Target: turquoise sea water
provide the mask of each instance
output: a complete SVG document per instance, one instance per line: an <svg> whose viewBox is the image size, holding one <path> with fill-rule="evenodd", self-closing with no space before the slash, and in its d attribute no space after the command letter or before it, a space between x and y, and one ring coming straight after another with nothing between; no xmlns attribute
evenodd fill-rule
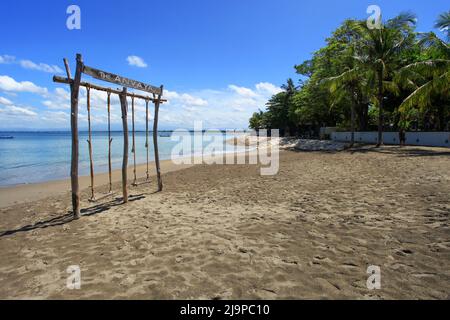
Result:
<svg viewBox="0 0 450 320"><path fill-rule="evenodd" d="M71 132L0 132L0 137L13 136L13 139L0 139L0 186L7 186L70 178ZM96 173L108 172L108 132L92 132L94 168ZM234 137L217 132L218 133L205 133L202 142L194 144L192 139L191 148L189 153L200 154L205 147L214 143L218 151L222 148L227 152L233 149L224 140ZM89 157L88 153L87 132L80 132L79 137L80 148L79 165L79 175L89 175ZM123 132L112 132L112 164L114 170L122 167ZM160 160L170 159L173 147L180 144L179 140L174 142L170 137L158 137ZM136 132L136 158L138 164L146 163L145 132ZM149 159L153 162L154 156L152 135L150 132L149 141ZM132 140L130 132L129 139L129 165L132 165L133 158L131 152ZM186 133L182 135L177 135L180 140L182 136L191 138L194 133Z"/></svg>

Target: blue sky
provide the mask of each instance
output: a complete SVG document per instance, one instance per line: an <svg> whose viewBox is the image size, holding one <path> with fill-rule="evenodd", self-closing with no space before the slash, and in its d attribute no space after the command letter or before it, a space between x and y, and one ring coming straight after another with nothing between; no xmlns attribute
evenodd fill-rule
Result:
<svg viewBox="0 0 450 320"><path fill-rule="evenodd" d="M346 18L367 18L366 8L373 3L381 7L383 17L388 18L408 9L418 15L418 31L431 31L438 14L450 9L447 1L399 0L394 1L334 0L303 1L299 0L266 0L118 1L1 1L0 20L2 32L0 51L0 129L69 129L68 112L68 87L52 83L52 75L63 70L62 57L68 57L73 69L75 53L82 52L85 64L156 85L164 84L169 103L161 109L161 128L193 127L193 120L204 120L206 127L221 128L246 127L248 118L255 110L264 109L264 103L289 76L297 79L293 66L307 59L324 44L326 37ZM106 118L104 102L105 95L93 94L94 128L102 129ZM66 26L67 6L75 4L81 8L81 30L68 30ZM119 128L120 119L116 99L113 108L113 126ZM85 92L82 92L80 120L83 128L85 117ZM143 104L139 102L137 108L139 112L143 110ZM142 58L143 64L136 58L126 59L134 56Z"/></svg>

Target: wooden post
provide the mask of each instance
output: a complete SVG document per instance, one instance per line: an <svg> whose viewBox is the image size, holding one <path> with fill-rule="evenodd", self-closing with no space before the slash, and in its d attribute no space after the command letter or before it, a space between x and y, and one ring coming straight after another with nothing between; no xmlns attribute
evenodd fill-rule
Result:
<svg viewBox="0 0 450 320"><path fill-rule="evenodd" d="M122 95L121 93L120 97L121 109L122 116L123 132L124 141L123 150L122 176L122 182L123 200L124 204L128 202L127 179L128 155L128 134L127 111L128 106L127 103L127 88L123 87Z"/></svg>
<svg viewBox="0 0 450 320"><path fill-rule="evenodd" d="M108 149L108 159L109 179L109 191L111 194L112 190L112 170L111 151L111 145L113 140L111 137L110 115L110 100L111 92L107 92L107 102L108 122L108 144L109 142Z"/></svg>
<svg viewBox="0 0 450 320"><path fill-rule="evenodd" d="M149 100L147 99L145 100L146 104L146 140L145 144L146 150L146 179L149 180L149 145L148 140L149 136L148 123L148 114Z"/></svg>
<svg viewBox="0 0 450 320"><path fill-rule="evenodd" d="M87 103L88 123L88 141L87 139L89 155L90 167L90 175L91 187L90 185L91 191L91 196L90 201L95 201L94 186L94 166L93 162L92 145L91 121L90 102L90 88L89 86L86 88L87 92Z"/></svg>
<svg viewBox="0 0 450 320"><path fill-rule="evenodd" d="M154 101L155 107L154 123L153 128L153 137L154 147L155 157L156 171L158 183L158 191L162 191L163 187L162 178L161 180L160 164L159 160L158 143L158 118L159 108L161 97L163 90L163 86L161 86L161 94L159 94L157 99Z"/></svg>
<svg viewBox="0 0 450 320"><path fill-rule="evenodd" d="M71 74L68 62L69 61L65 58L63 59L64 63L67 76L67 77L70 81L71 77Z"/></svg>
<svg viewBox="0 0 450 320"><path fill-rule="evenodd" d="M135 121L134 102L134 96L132 96L132 139L132 143L133 163L133 171L134 177L132 185L135 186L137 186L136 167L136 153L135 134Z"/></svg>
<svg viewBox="0 0 450 320"><path fill-rule="evenodd" d="M71 179L72 199L73 213L74 219L78 219L80 215L80 202L79 191L78 170L79 150L78 127L78 113L79 91L80 84L83 67L83 63L81 54L76 54L76 68L75 77L73 82L71 86L71 125L72 143L71 166Z"/></svg>

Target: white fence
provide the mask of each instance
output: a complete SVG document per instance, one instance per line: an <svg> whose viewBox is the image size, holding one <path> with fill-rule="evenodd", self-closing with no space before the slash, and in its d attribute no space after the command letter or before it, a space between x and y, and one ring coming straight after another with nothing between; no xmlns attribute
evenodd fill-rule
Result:
<svg viewBox="0 0 450 320"><path fill-rule="evenodd" d="M409 145L425 146L444 147L450 147L450 132L406 132L406 144ZM378 141L378 132L355 132L355 142L376 144ZM399 144L399 132L383 132L383 140L384 144ZM331 135L331 139L335 141L351 142L351 132L333 132Z"/></svg>

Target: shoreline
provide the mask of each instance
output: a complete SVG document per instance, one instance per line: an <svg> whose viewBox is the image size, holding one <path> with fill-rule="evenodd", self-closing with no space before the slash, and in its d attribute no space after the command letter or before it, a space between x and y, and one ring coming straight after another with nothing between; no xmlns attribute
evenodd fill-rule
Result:
<svg viewBox="0 0 450 320"><path fill-rule="evenodd" d="M5 208L14 205L32 202L53 196L62 195L70 192L71 182L70 178L42 182L0 187L0 208ZM188 164L174 164L171 159L160 161L161 169L162 173L170 172L184 169L193 166ZM99 189L105 186L109 183L109 172L95 174L95 188ZM90 187L90 175L79 176L80 192ZM136 164L136 171L137 179L141 179L146 176L146 164ZM113 184L121 181L121 169L114 169L112 172L112 182ZM156 176L156 171L154 162L149 162L149 176L152 177ZM133 181L133 165L128 166L128 182Z"/></svg>
<svg viewBox="0 0 450 320"><path fill-rule="evenodd" d="M41 182L0 187L0 209L6 208L15 205L32 202L44 199L48 197L63 195L70 192L71 188L71 179L69 178ZM196 165L204 164L204 160L211 159L207 156L201 156L197 154L177 158L177 160L184 159L192 159L190 164L175 164L172 159L160 160L161 172L162 174L189 168ZM105 188L109 182L109 172L103 172L101 173L96 173L94 177L94 184L96 191ZM79 187L80 193L84 191L90 187L90 175L79 176ZM146 169L147 163L136 164L136 175L138 181L146 177ZM246 157L251 154L257 151L253 148L245 151L222 153L223 159L229 159L229 157L245 153ZM112 170L112 184L120 182L122 178L122 171L120 168ZM149 164L149 174L150 178L155 177L156 173L155 162L151 161ZM128 182L130 185L134 178L133 165L128 165ZM200 157L202 163L197 163Z"/></svg>

